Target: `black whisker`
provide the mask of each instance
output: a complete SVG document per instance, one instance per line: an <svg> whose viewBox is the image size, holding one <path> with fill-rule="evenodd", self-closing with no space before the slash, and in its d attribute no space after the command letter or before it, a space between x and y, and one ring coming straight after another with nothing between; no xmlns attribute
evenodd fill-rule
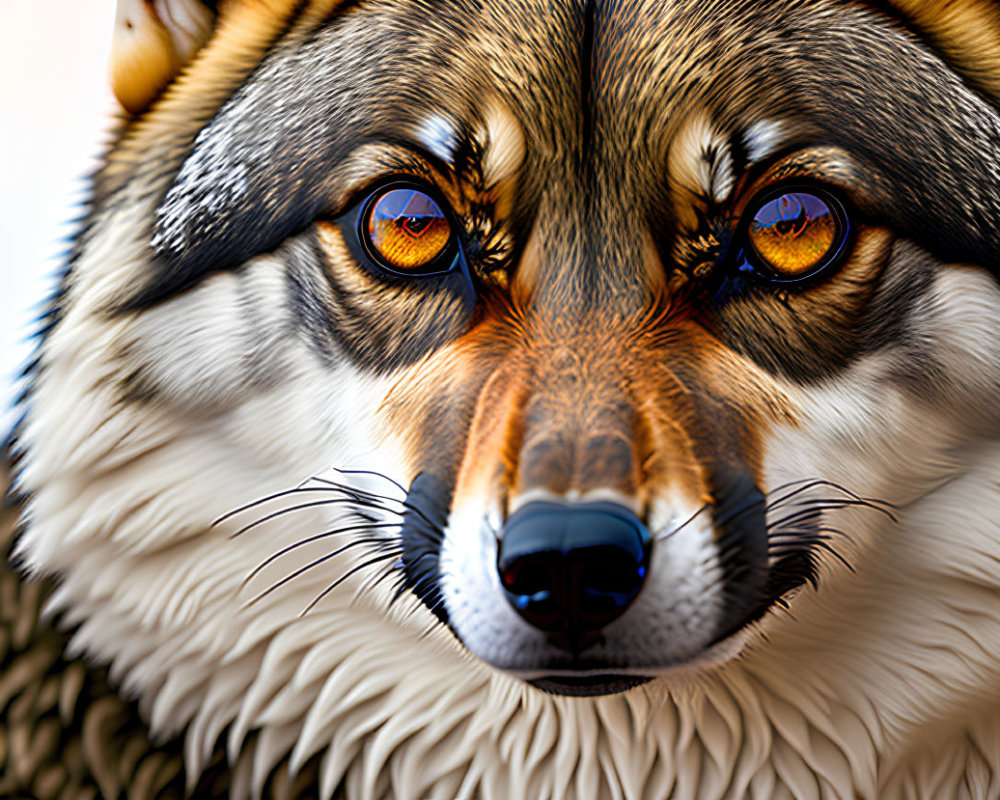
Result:
<svg viewBox="0 0 1000 800"><path fill-rule="evenodd" d="M831 486L831 488L841 488L821 479L806 479L802 480L794 481L776 487L769 494L768 509L780 505L805 492L818 486ZM792 486L797 486L797 488L786 494L778 497L774 497L775 493Z"/></svg>
<svg viewBox="0 0 1000 800"><path fill-rule="evenodd" d="M838 510L850 507L856 507L869 508L882 514L892 521L896 522L895 516L885 508L871 503L865 500L845 499L821 499L814 502L797 506L795 511L769 523L768 528L783 527L790 524L821 518L825 511Z"/></svg>
<svg viewBox="0 0 1000 800"><path fill-rule="evenodd" d="M281 579L256 596L245 607L249 607L255 604L276 590L308 571L357 546L366 545L372 546L376 550L389 550L388 546L392 545L392 551L389 555L397 557L402 553L401 546L395 541L382 539L375 537L354 540L329 553L324 555L301 567ZM384 555L379 558L387 557Z"/></svg>
<svg viewBox="0 0 1000 800"><path fill-rule="evenodd" d="M767 527L769 531L807 523L820 519L824 516L824 510L810 507L804 507L790 514L768 523Z"/></svg>
<svg viewBox="0 0 1000 800"><path fill-rule="evenodd" d="M782 526L779 530L768 533L768 541L780 541L784 540L795 541L811 537L819 536L825 538L839 537L853 544L853 538L842 529L826 526L819 528L812 526L804 526L794 527Z"/></svg>
<svg viewBox="0 0 1000 800"><path fill-rule="evenodd" d="M313 492L334 493L335 490L325 486L321 487L311 487L307 486L303 483L295 487L270 494L263 497L242 505L230 511L215 519L210 525L214 527L231 518L245 511L271 501L295 494L309 492Z"/></svg>
<svg viewBox="0 0 1000 800"><path fill-rule="evenodd" d="M316 507L346 505L359 505L364 508L372 509L401 517L400 512L362 500L356 500L349 498L335 497L328 499L295 505L272 512L244 526L230 535L230 538L236 538L267 522L284 515Z"/></svg>
<svg viewBox="0 0 1000 800"><path fill-rule="evenodd" d="M828 553L847 568L851 573L855 572L853 565L825 539L817 540L812 543L814 548L820 549Z"/></svg>
<svg viewBox="0 0 1000 800"><path fill-rule="evenodd" d="M383 553L354 566L344 574L319 593L299 615L301 617L307 614L325 597L348 579L361 570L383 561L393 558L399 558L399 551L392 551L394 552Z"/></svg>
<svg viewBox="0 0 1000 800"><path fill-rule="evenodd" d="M328 530L305 538L282 548L271 555L255 567L244 580L242 585L246 584L270 564L282 556L297 549L317 541L333 536L361 531L367 531L398 527L399 522L370 522L366 523ZM395 541L390 538L385 538L380 541ZM365 541L375 539L377 537L367 537Z"/></svg>
<svg viewBox="0 0 1000 800"><path fill-rule="evenodd" d="M804 482L796 489L780 497L773 497L773 492L767 506L769 510L784 504L805 492L818 486L823 486L833 489L847 496L840 498L824 498L823 502L866 506L882 512L895 521L891 511L896 509L895 505L885 500L864 497L843 486L827 480L819 479L813 479ZM805 502L811 503L816 502L810 499ZM783 487L779 487L776 491Z"/></svg>
<svg viewBox="0 0 1000 800"><path fill-rule="evenodd" d="M753 492L749 492L745 497L725 514L714 519L715 525L719 528L723 528L741 516L759 507L764 503L763 496Z"/></svg>
<svg viewBox="0 0 1000 800"><path fill-rule="evenodd" d="M378 477L388 482L403 492L404 496L408 493L406 488L389 476L379 472L371 470L347 470L334 468L337 473L347 475L368 475Z"/></svg>
<svg viewBox="0 0 1000 800"><path fill-rule="evenodd" d="M710 507L710 503L705 503L692 514L683 522L671 529L662 533L654 538L654 541L662 541L675 535L696 519L696 518Z"/></svg>
<svg viewBox="0 0 1000 800"><path fill-rule="evenodd" d="M400 499L384 496L354 487L350 487L322 478L315 478L318 480L344 491L348 488L357 497L359 502L363 499L382 501L386 501L399 504L406 511L410 511L416 514L433 527L437 527L425 514L421 509L412 503L405 499ZM403 513L392 510L392 513Z"/></svg>

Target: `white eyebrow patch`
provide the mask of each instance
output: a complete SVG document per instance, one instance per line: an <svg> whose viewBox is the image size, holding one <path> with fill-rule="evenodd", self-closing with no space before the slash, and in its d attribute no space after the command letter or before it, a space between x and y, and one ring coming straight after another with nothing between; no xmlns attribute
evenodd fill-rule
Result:
<svg viewBox="0 0 1000 800"><path fill-rule="evenodd" d="M525 150L525 143L523 130L520 124L507 107L499 103L493 103L486 110L484 116L485 130L482 137L486 143L483 159L483 175L487 185L497 184L513 176L519 169L524 160Z"/></svg>
<svg viewBox="0 0 1000 800"><path fill-rule="evenodd" d="M668 158L668 175L675 188L703 201L724 202L732 192L736 179L730 147L726 136L712 125L705 113L696 113L686 120L671 142ZM696 220L680 208L678 212L688 227L694 227Z"/></svg>
<svg viewBox="0 0 1000 800"><path fill-rule="evenodd" d="M425 119L417 129L415 135L428 151L450 165L453 161L459 140L458 129L454 122L443 115L435 113Z"/></svg>
<svg viewBox="0 0 1000 800"><path fill-rule="evenodd" d="M781 145L789 133L788 128L782 120L759 120L748 127L743 136L743 142L747 155L748 162L752 164L774 153Z"/></svg>

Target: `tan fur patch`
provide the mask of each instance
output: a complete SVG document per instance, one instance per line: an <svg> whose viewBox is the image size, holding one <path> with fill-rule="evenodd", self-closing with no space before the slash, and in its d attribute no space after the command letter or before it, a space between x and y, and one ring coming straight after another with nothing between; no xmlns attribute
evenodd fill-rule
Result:
<svg viewBox="0 0 1000 800"><path fill-rule="evenodd" d="M972 83L990 93L995 99L1000 97L1000 10L994 0L889 0L897 8L918 27L926 32L947 57L954 62Z"/></svg>

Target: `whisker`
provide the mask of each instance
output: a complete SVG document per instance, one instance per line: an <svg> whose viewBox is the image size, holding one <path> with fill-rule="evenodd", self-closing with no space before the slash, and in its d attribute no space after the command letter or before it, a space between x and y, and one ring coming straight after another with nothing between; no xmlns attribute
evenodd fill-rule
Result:
<svg viewBox="0 0 1000 800"><path fill-rule="evenodd" d="M295 487L270 494L240 506L227 512L213 521L210 527L214 527L231 518L247 510L277 499L295 494L309 492L319 492L332 493L334 490L325 486L321 487L312 487L306 486L304 482Z"/></svg>
<svg viewBox="0 0 1000 800"><path fill-rule="evenodd" d="M405 499L401 499L380 495L361 489L354 487L349 487L351 492L360 499L365 498L370 500L385 501L399 504L404 510L411 511L423 519L429 525L436 529L438 526L417 506ZM346 491L345 485L337 483L328 479L320 478L315 478L315 480L321 481L333 487L337 487L342 491ZM401 513L390 509L386 509L394 513Z"/></svg>
<svg viewBox="0 0 1000 800"><path fill-rule="evenodd" d="M814 542L815 547L828 553L845 566L850 572L854 573L855 571L854 567L846 558L846 557L830 544L829 541L824 539Z"/></svg>
<svg viewBox="0 0 1000 800"><path fill-rule="evenodd" d="M404 495L408 494L407 490L398 482L383 473L371 470L347 470L334 468L337 473L347 475L368 475L378 477L388 482L400 490Z"/></svg>
<svg viewBox="0 0 1000 800"><path fill-rule="evenodd" d="M401 499L387 495L383 495L363 488L346 483L342 483L318 476L311 479L316 482L322 483L327 490L332 491L338 491L353 498L366 498L395 503L402 505L405 501L405 498Z"/></svg>
<svg viewBox="0 0 1000 800"><path fill-rule="evenodd" d="M710 504L706 502L684 521L670 530L664 532L654 538L654 541L662 541L675 535L692 522L701 514L709 508Z"/></svg>
<svg viewBox="0 0 1000 800"><path fill-rule="evenodd" d="M841 529L828 526L823 526L822 528L804 527L787 527L783 526L779 531L768 532L768 541L779 541L784 539L795 540L806 538L807 539L818 536L826 538L839 537L850 543L854 543L852 537Z"/></svg>
<svg viewBox="0 0 1000 800"><path fill-rule="evenodd" d="M836 510L851 507L858 507L869 508L884 515L893 522L897 521L894 515L886 509L862 499L845 498L843 499L823 499L801 505L797 510L779 519L769 523L769 528L783 526L788 524L821 517L825 511Z"/></svg>
<svg viewBox="0 0 1000 800"><path fill-rule="evenodd" d="M402 552L401 546L395 541L375 538L354 540L329 553L324 555L297 569L290 574L281 579L256 596L243 607L251 607L279 588L310 570L355 547L363 545L374 545L376 550L388 549L384 546L393 544L393 551L389 555L396 557Z"/></svg>
<svg viewBox="0 0 1000 800"><path fill-rule="evenodd" d="M309 544L332 536L361 531L369 531L397 527L399 523L395 522L371 522L362 524L333 529L307 537L280 549L271 555L255 567L244 580L241 588L270 564L286 554ZM367 537L367 541L376 537ZM387 538L383 541L395 541Z"/></svg>
<svg viewBox="0 0 1000 800"><path fill-rule="evenodd" d="M791 487L823 480L819 478L800 478L787 481L772 488L772 492L780 491Z"/></svg>
<svg viewBox="0 0 1000 800"><path fill-rule="evenodd" d="M299 615L300 618L307 614L324 598L333 591L345 581L361 570L383 561L393 558L398 558L399 552L390 552L381 554L354 566L343 575L328 586L314 598L304 610Z"/></svg>
<svg viewBox="0 0 1000 800"><path fill-rule="evenodd" d="M824 479L812 479L785 495L769 500L768 505L769 510L785 503L807 491L818 486L828 487L844 494L846 498L826 498L824 502L840 502L852 505L860 505L867 506L886 514L895 521L895 517L891 514L891 510L896 510L896 506L888 501L875 498L864 497L841 485Z"/></svg>
<svg viewBox="0 0 1000 800"><path fill-rule="evenodd" d="M328 499L295 505L272 512L244 526L229 536L232 540L265 523L279 517L292 513L316 507L346 505L359 505L364 508L377 510L389 514L401 515L394 510L358 499L333 497Z"/></svg>
<svg viewBox="0 0 1000 800"><path fill-rule="evenodd" d="M786 527L790 525L821 519L824 515L824 510L809 507L805 507L793 513L787 515L771 522L767 526L769 530Z"/></svg>
<svg viewBox="0 0 1000 800"><path fill-rule="evenodd" d="M781 485L769 492L769 496L768 509L779 505L815 487L829 485L829 482L822 479L804 479L802 480L792 481ZM798 487L784 495L778 497L774 497L775 493L791 487L796 486Z"/></svg>
<svg viewBox="0 0 1000 800"><path fill-rule="evenodd" d="M714 520L716 526L720 528L724 527L734 520L760 506L764 505L764 500L762 496L755 497L750 496L745 498L738 503L736 507L727 512L723 517L719 517Z"/></svg>

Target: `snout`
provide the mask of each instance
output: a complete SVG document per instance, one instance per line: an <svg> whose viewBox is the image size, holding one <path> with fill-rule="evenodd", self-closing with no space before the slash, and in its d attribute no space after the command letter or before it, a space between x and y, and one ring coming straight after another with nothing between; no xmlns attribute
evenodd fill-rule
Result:
<svg viewBox="0 0 1000 800"><path fill-rule="evenodd" d="M533 627L546 633L553 644L570 652L578 652L594 642L600 631L623 614L641 592L649 566L652 539L648 530L630 510L610 502L561 503L536 501L524 505L506 521L498 544L497 569L507 600L520 617Z"/></svg>
<svg viewBox="0 0 1000 800"><path fill-rule="evenodd" d="M766 611L771 595L765 493L760 489L752 421L734 413L738 405L709 398L706 378L692 373L690 363L654 349L561 339L547 348L539 344L497 368L478 393L440 549L438 585L444 617L462 645L490 665L553 692L594 694L618 691L682 665L710 660L739 646L737 635ZM670 344L679 348L685 331L678 329Z"/></svg>
<svg viewBox="0 0 1000 800"><path fill-rule="evenodd" d="M747 472L713 471L713 499L698 507L684 493L666 490L645 505L583 499L577 495L528 500L499 522L476 503L463 503L452 513L441 552L440 583L448 623L465 646L488 663L545 690L565 694L601 694L620 691L680 665L729 658L741 645L737 634L764 611L769 602L765 499Z"/></svg>

